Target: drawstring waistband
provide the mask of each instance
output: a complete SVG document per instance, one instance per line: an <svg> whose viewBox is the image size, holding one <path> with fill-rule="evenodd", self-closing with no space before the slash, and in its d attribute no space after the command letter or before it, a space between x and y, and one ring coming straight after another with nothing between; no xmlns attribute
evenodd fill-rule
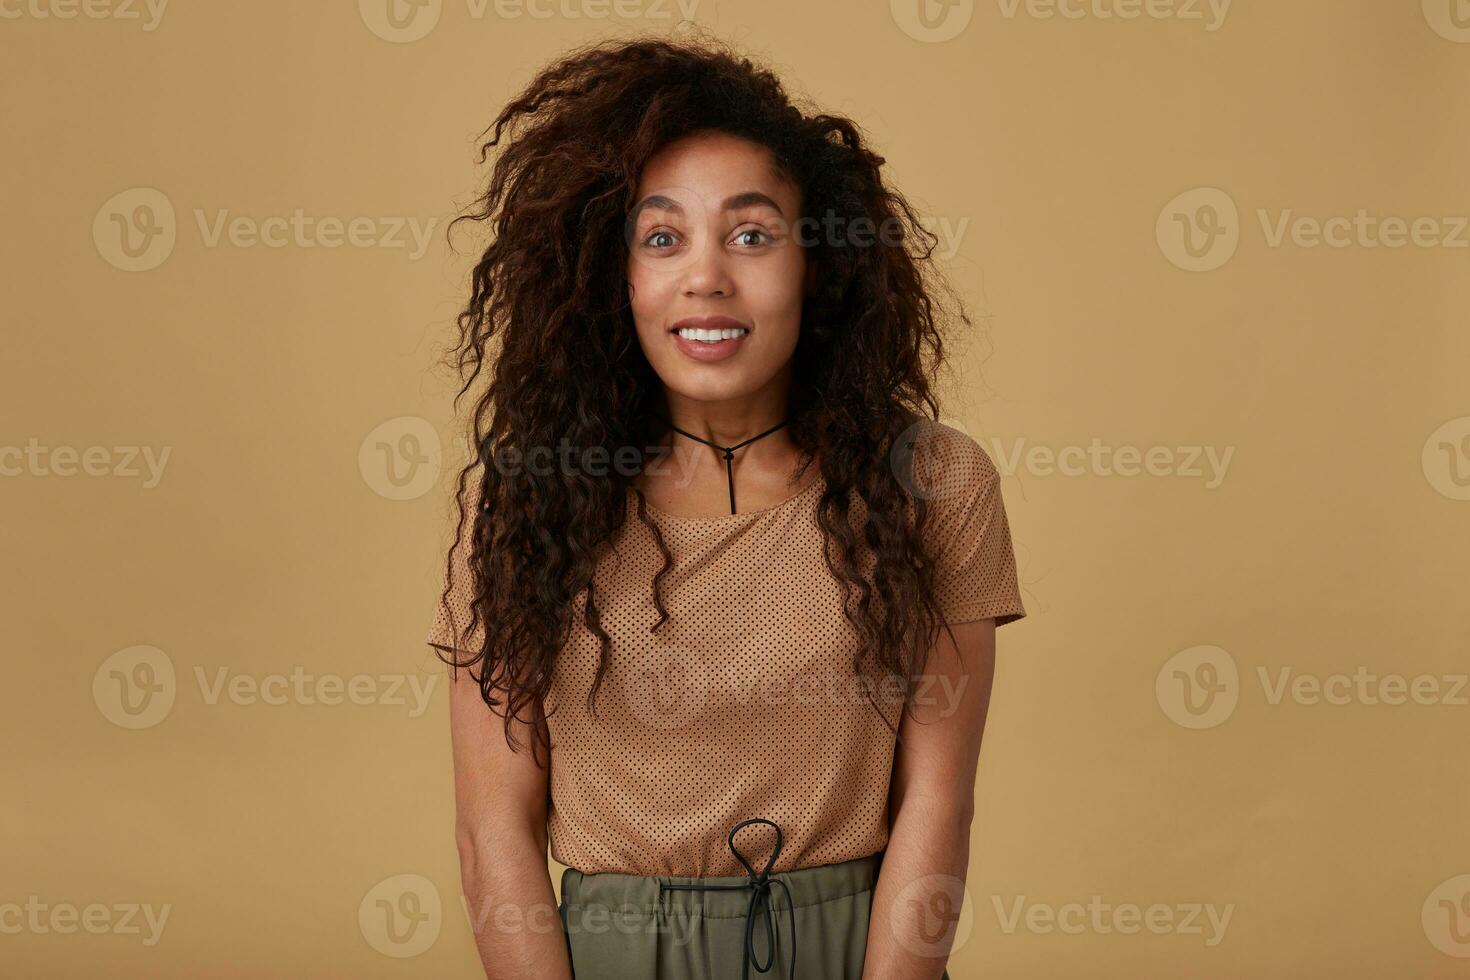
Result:
<svg viewBox="0 0 1470 980"><path fill-rule="evenodd" d="M769 873L781 850L783 837L780 827L772 821L758 817L741 821L732 828L727 839L728 847L747 872L747 882L720 884L681 884L660 882L660 900L664 889L699 890L723 890L751 888L751 894L747 908L746 934L742 960L742 980L748 980L751 961L756 959L753 940L754 922L757 911L763 909L766 917L768 959L765 965L756 964L756 971L763 973L769 971L776 961L775 933L770 906L770 889L773 884L782 887L786 894L791 936L791 964L790 977L794 980L796 960L796 930L794 908L790 889L784 880L770 878ZM758 874L735 844L735 837L739 830L753 823L766 823L775 829L776 841L770 857Z"/></svg>

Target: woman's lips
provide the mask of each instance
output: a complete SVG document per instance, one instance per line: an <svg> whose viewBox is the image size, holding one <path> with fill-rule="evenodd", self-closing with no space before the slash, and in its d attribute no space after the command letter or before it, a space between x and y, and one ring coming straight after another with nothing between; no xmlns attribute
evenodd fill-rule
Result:
<svg viewBox="0 0 1470 980"><path fill-rule="evenodd" d="M684 338L676 332L670 332L676 346L682 353L693 359L705 362L719 361L734 355L749 336L748 332L737 337L712 343Z"/></svg>

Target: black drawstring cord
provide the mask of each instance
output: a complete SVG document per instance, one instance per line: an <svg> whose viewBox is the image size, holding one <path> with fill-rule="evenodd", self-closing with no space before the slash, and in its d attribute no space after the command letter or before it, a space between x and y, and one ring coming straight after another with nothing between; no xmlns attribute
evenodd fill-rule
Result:
<svg viewBox="0 0 1470 980"><path fill-rule="evenodd" d="M727 447L688 432L676 426L669 420L661 415L656 415L660 420L679 433L723 452L727 467L727 477L729 485L729 494L731 514L736 514L735 495L733 485L733 455L734 451L771 433L789 424L790 418L759 434L734 445Z"/></svg>
<svg viewBox="0 0 1470 980"><path fill-rule="evenodd" d="M755 916L758 910L764 909L766 918L768 957L765 965L756 964L756 971L767 973L776 962L776 939L770 906L770 888L773 884L782 887L786 894L791 938L790 979L794 980L797 954L794 906L789 886L784 880L769 878L769 871L776 861L782 847L783 837L780 827L772 821L758 817L744 820L734 826L729 833L727 841L728 847L747 871L747 881L733 884L683 884L660 882L660 904L664 889L700 890L728 890L750 888L752 892L747 908L747 925L742 961L742 980L748 980L751 961L755 958L753 936ZM770 857L761 871L757 873L735 844L735 837L739 830L753 823L767 823L775 829L776 841Z"/></svg>

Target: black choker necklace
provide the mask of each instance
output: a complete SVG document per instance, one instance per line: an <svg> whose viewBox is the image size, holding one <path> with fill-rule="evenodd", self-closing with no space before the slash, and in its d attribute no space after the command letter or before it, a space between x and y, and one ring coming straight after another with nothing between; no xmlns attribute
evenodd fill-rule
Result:
<svg viewBox="0 0 1470 980"><path fill-rule="evenodd" d="M731 514L736 514L735 497L733 483L733 457L734 451L771 433L789 424L790 418L759 434L734 445L727 447L688 432L676 426L669 420L660 414L658 418L675 431L688 437L717 449L723 452L727 467L727 477L729 485L729 494Z"/></svg>

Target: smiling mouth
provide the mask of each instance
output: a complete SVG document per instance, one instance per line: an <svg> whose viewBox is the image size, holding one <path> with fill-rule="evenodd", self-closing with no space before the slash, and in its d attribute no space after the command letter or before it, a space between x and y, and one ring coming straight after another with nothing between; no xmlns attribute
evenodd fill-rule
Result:
<svg viewBox="0 0 1470 980"><path fill-rule="evenodd" d="M741 327L710 329L689 327L676 328L670 332L683 339L712 344L732 339L743 337L750 333L748 328Z"/></svg>

